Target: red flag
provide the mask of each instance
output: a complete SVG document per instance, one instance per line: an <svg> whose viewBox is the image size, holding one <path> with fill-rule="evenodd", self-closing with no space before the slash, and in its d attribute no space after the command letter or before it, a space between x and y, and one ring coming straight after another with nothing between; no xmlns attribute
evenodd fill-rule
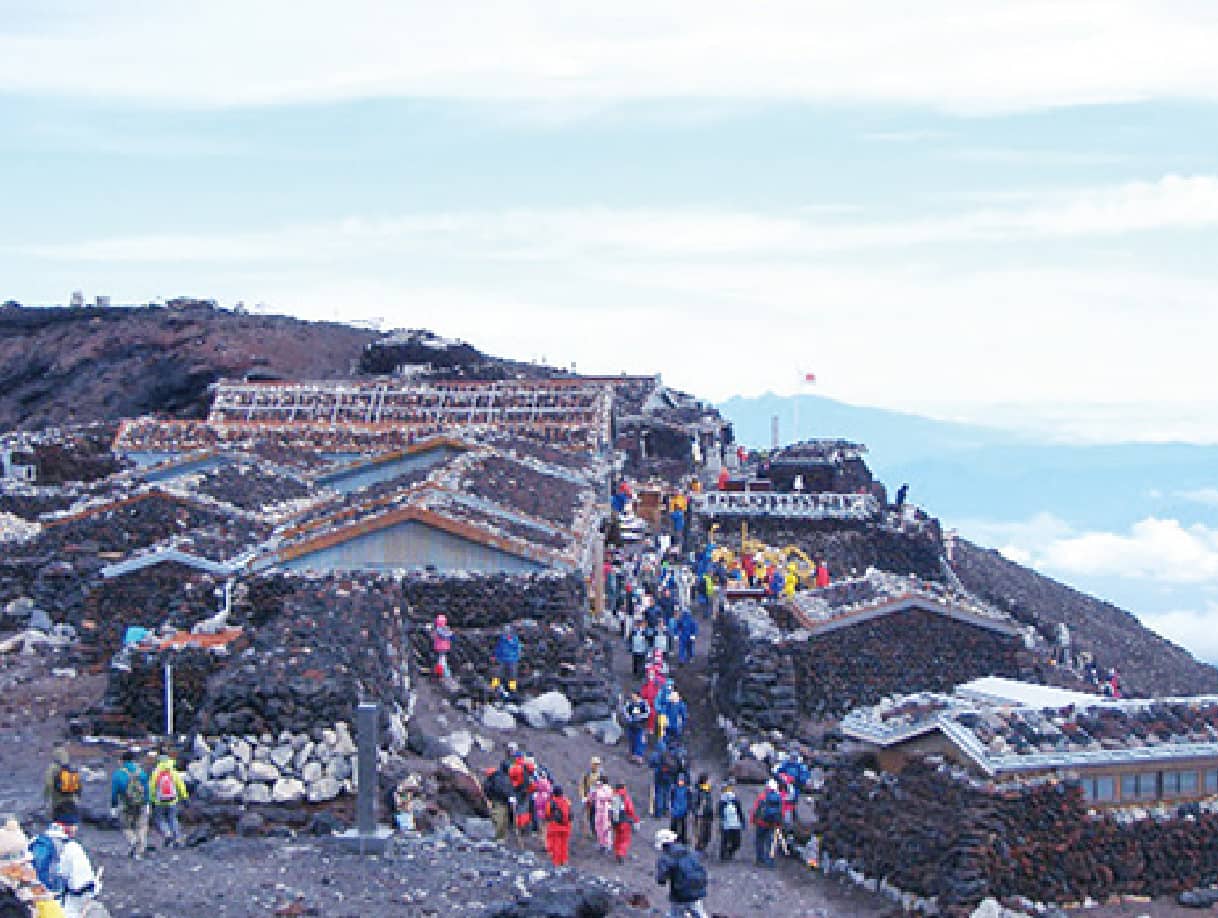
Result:
<svg viewBox="0 0 1218 918"><path fill-rule="evenodd" d="M804 382L808 383L812 383L816 381L816 377L814 373L809 372L804 374Z"/></svg>

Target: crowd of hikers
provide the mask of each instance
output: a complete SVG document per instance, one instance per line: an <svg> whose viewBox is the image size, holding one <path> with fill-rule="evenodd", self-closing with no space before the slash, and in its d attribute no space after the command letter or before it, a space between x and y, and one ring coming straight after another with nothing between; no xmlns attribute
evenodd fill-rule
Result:
<svg viewBox="0 0 1218 918"><path fill-rule="evenodd" d="M17 820L9 818L0 828L0 918L70 918L109 914L99 902L102 871L96 869L80 841L82 777L66 746L56 747L44 777L43 796L49 820L44 831L29 840ZM188 796L188 789L172 755L166 750L150 761L148 770L141 764L142 752L133 748L126 750L110 781L110 816L126 838L129 858L141 860L149 850L148 837L150 825L155 826L165 847L181 847L182 841L177 812Z"/></svg>
<svg viewBox="0 0 1218 918"><path fill-rule="evenodd" d="M793 824L796 807L810 780L811 770L796 746L780 754L769 779L749 803L742 800L730 778L714 784L708 771L693 768L689 751L690 709L673 680L674 671L692 662L701 627L716 615L726 573L712 559L712 548L684 562L674 546L665 557L665 543L656 538L646 550L612 556L605 569L609 615L621 630L638 684L630 688L620 710L630 762L650 770L650 796L644 806L633 799L625 782L605 775L601 758L594 756L574 787L565 787L547 767L513 741L501 763L486 774L483 788L491 811L497 840L520 844L531 833L544 838L545 848L555 866L568 865L573 833L619 863L626 862L644 814L662 823L654 838L657 852L656 882L667 886L674 914L704 915L707 873L702 861L718 836L718 858L725 862L735 858L751 828L757 865L775 868L777 852L789 850L783 829ZM437 629L437 674L442 673L451 636ZM493 663L501 680L511 679L501 638ZM507 631L509 661L519 660L519 640Z"/></svg>

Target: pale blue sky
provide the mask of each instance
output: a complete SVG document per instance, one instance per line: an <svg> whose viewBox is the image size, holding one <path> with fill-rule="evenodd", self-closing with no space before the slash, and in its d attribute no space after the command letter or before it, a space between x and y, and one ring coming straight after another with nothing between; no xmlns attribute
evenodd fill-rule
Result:
<svg viewBox="0 0 1218 918"><path fill-rule="evenodd" d="M137 303L186 293L312 318L381 319L386 326L426 326L508 356L577 364L580 370L654 372L704 397L795 391L804 372L817 373L816 392L842 400L1017 427L1067 441L1218 439L1218 5L1206 0L936 0L858 3L792 0L757 3L602 2L414 3L401 0L0 0L0 296L32 304L65 302L74 289ZM1209 498L1201 522L1131 517L1105 532L1070 527L1071 508L1029 506L1024 518L995 520L978 506L976 530L1046 570L1107 583L1155 626L1213 660L1218 533Z"/></svg>
<svg viewBox="0 0 1218 918"><path fill-rule="evenodd" d="M497 352L600 370L664 371L673 382L710 397L794 390L803 371L817 372L820 393L852 401L1029 427L1071 439L1218 439L1218 374L1208 353L1218 334L1218 63L1218 19L1209 4L1108 2L985 4L933 1L908 16L901 4L703 4L696 19L683 4L512 4L306 3L0 2L0 186L6 219L0 227L0 295L29 303L63 302L74 288L125 303L191 293L298 315L430 326Z"/></svg>

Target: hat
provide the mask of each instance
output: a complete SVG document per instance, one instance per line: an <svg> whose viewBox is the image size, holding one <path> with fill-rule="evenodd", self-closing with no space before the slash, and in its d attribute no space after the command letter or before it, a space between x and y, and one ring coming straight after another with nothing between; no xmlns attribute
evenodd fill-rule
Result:
<svg viewBox="0 0 1218 918"><path fill-rule="evenodd" d="M515 753L519 751L519 744L514 741L509 741L506 747L507 752L511 753Z"/></svg>
<svg viewBox="0 0 1218 918"><path fill-rule="evenodd" d="M590 763L594 765L599 765L603 763L600 757L595 755L591 757Z"/></svg>
<svg viewBox="0 0 1218 918"><path fill-rule="evenodd" d="M9 819L0 828L0 864L24 863L30 861L29 841L19 823L14 819Z"/></svg>
<svg viewBox="0 0 1218 918"><path fill-rule="evenodd" d="M680 701L681 699L679 693L674 689L670 694L670 700L675 701Z"/></svg>
<svg viewBox="0 0 1218 918"><path fill-rule="evenodd" d="M769 779L765 786L767 790L772 791L778 791L778 785L777 781L773 779Z"/></svg>
<svg viewBox="0 0 1218 918"><path fill-rule="evenodd" d="M674 843L677 839L676 833L670 829L660 829L655 836L655 847L658 851L669 844Z"/></svg>

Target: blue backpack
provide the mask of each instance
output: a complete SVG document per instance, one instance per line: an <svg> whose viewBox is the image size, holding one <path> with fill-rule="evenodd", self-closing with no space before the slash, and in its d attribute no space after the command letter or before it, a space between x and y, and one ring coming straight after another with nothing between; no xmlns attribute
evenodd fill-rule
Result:
<svg viewBox="0 0 1218 918"><path fill-rule="evenodd" d="M30 845L33 867L40 883L53 893L57 893L63 890L63 882L55 870L58 861L59 853L54 841L44 833L34 838Z"/></svg>

